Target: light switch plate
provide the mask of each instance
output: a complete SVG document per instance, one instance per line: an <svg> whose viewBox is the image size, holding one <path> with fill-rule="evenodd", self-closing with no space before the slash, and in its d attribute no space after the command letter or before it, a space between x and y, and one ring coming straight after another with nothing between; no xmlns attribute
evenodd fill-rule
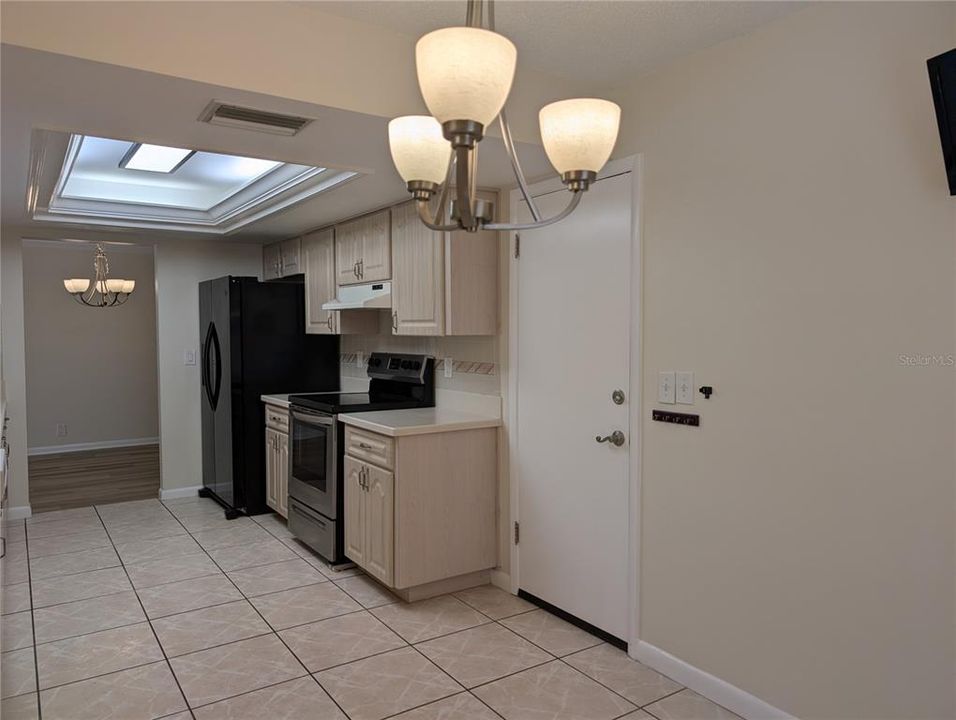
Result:
<svg viewBox="0 0 956 720"><path fill-rule="evenodd" d="M196 349L185 349L183 356L183 364L186 366L191 366L196 365Z"/></svg>
<svg viewBox="0 0 956 720"><path fill-rule="evenodd" d="M678 371L676 374L676 402L680 404L694 405L694 373L689 371Z"/></svg>
<svg viewBox="0 0 956 720"><path fill-rule="evenodd" d="M674 371L663 371L659 373L658 396L658 402L664 404L675 404L676 398L676 377Z"/></svg>
<svg viewBox="0 0 956 720"><path fill-rule="evenodd" d="M364 354L362 351L356 351L356 367L361 369L365 367Z"/></svg>

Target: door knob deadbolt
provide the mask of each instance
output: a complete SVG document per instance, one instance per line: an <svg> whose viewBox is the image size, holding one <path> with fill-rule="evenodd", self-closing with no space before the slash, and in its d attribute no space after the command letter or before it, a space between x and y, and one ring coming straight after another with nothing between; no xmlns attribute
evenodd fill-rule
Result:
<svg viewBox="0 0 956 720"><path fill-rule="evenodd" d="M619 447L623 445L625 441L625 436L623 432L619 430L615 430L609 435L602 438L601 436L596 436L596 442L601 443L610 442L613 446Z"/></svg>
<svg viewBox="0 0 956 720"><path fill-rule="evenodd" d="M617 405L622 405L625 400L625 392L619 389L617 389L612 392L611 397L612 401Z"/></svg>

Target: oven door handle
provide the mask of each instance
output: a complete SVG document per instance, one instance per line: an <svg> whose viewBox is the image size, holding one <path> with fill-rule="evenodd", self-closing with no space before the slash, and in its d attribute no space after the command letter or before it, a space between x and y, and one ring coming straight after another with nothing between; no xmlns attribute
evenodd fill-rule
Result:
<svg viewBox="0 0 956 720"><path fill-rule="evenodd" d="M293 420L309 424L327 427L334 427L334 421L331 416L322 416L292 411L292 416Z"/></svg>

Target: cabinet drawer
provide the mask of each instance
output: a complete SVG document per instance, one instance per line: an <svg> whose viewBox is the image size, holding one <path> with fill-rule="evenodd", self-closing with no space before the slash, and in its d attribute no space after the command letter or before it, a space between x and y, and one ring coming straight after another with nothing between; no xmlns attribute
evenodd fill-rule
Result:
<svg viewBox="0 0 956 720"><path fill-rule="evenodd" d="M267 427L271 428L280 432L288 434L289 430L289 418L287 409L280 408L267 404L265 407L266 423Z"/></svg>
<svg viewBox="0 0 956 720"><path fill-rule="evenodd" d="M394 465L394 441L390 438L377 434L354 428L346 425L346 444L345 449L346 453L354 457L387 469L392 469Z"/></svg>

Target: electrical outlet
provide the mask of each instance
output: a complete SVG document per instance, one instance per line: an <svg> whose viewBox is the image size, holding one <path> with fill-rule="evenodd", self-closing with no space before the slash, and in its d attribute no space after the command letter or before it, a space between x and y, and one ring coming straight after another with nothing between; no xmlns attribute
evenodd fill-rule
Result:
<svg viewBox="0 0 956 720"><path fill-rule="evenodd" d="M185 349L183 356L183 364L186 366L192 366L196 365L196 349Z"/></svg>
<svg viewBox="0 0 956 720"><path fill-rule="evenodd" d="M694 384L694 373L687 371L678 371L676 374L676 402L679 404L693 405L695 389Z"/></svg>
<svg viewBox="0 0 956 720"><path fill-rule="evenodd" d="M56 424L56 436L60 438L66 437L68 433L67 424Z"/></svg>
<svg viewBox="0 0 956 720"><path fill-rule="evenodd" d="M663 371L659 373L658 398L658 402L664 404L674 404L676 400L676 379L674 371Z"/></svg>
<svg viewBox="0 0 956 720"><path fill-rule="evenodd" d="M364 353L361 351L356 351L356 367L361 369L365 367L364 357Z"/></svg>
<svg viewBox="0 0 956 720"><path fill-rule="evenodd" d="M452 378L453 374L453 361L451 357L446 357L443 362L444 372L444 378Z"/></svg>

